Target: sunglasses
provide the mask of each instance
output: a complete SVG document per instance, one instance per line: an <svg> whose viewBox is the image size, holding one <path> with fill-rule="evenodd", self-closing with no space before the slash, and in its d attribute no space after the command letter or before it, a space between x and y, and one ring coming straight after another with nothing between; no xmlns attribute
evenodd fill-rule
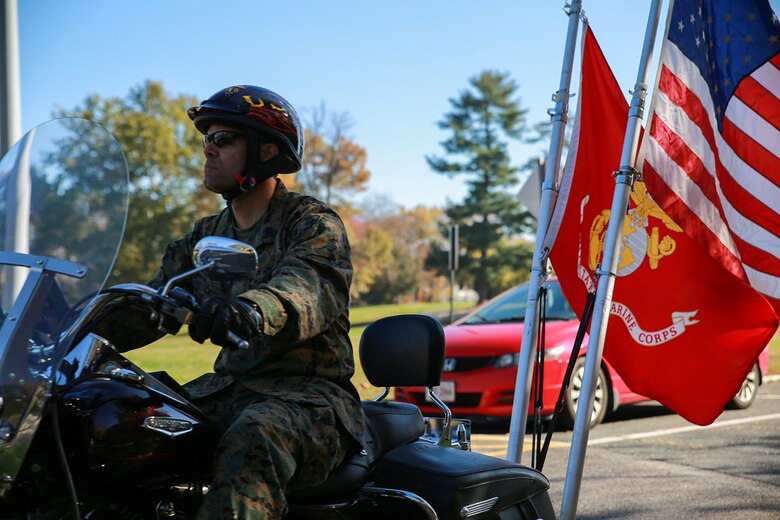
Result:
<svg viewBox="0 0 780 520"><path fill-rule="evenodd" d="M229 145L237 138L241 137L245 134L239 132L224 130L220 130L209 134L204 134L202 137L203 146L204 148L209 144L213 143L218 148Z"/></svg>

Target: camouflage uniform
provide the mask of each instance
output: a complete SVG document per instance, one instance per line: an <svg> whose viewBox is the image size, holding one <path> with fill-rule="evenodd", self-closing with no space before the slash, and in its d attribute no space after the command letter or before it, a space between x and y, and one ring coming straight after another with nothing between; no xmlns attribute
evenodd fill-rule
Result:
<svg viewBox="0 0 780 520"><path fill-rule="evenodd" d="M192 268L192 248L203 236L218 235L243 241L256 248L260 264L255 278L232 282L213 281L199 274L180 285L202 301L213 295L241 296L255 303L262 317L262 333L251 339L249 350L221 349L212 372L184 385L197 404L226 429L216 452L214 481L197 518L280 518L286 510L285 490L319 484L346 454L360 445L363 427L363 416L358 394L350 380L355 370L349 332L348 304L352 270L349 246L344 227L338 215L318 200L288 191L279 179L266 214L250 229L238 230L230 209L197 222L192 232L168 246L160 269L150 284L158 287L177 274Z"/></svg>

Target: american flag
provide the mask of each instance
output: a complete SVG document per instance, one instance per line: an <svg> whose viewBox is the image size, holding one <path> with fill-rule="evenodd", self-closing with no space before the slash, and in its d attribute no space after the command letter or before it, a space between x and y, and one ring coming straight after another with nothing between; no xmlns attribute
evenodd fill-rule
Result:
<svg viewBox="0 0 780 520"><path fill-rule="evenodd" d="M780 22L766 0L674 0L670 11L661 58L659 77L651 108L649 131L645 133L637 162L652 196L686 232L729 270L744 280L765 296L780 316Z"/></svg>

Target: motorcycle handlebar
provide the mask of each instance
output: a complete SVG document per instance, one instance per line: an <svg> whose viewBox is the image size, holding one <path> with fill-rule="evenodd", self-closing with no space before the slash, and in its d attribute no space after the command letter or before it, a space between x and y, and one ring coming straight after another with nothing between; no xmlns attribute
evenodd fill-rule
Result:
<svg viewBox="0 0 780 520"><path fill-rule="evenodd" d="M191 321L192 311L185 303L188 299L183 297L171 298L146 285L131 283L125 283L111 287L94 299L87 306L76 321L62 334L61 339L67 341L81 334L83 327L90 323L115 300L121 297L130 295L139 297L149 303L150 307L156 311L161 311L183 324L187 324ZM231 347L244 350L249 348L249 342L229 330L227 337ZM196 302L193 296L191 302Z"/></svg>
<svg viewBox="0 0 780 520"><path fill-rule="evenodd" d="M244 350L249 348L249 342L231 331L228 331L227 338L228 342L235 348L239 349Z"/></svg>

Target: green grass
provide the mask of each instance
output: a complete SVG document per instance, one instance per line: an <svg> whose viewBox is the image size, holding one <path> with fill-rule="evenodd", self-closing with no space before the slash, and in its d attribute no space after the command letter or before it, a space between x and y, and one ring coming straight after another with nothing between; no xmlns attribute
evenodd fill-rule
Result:
<svg viewBox="0 0 780 520"><path fill-rule="evenodd" d="M411 314L415 313L426 314L431 314L441 318L449 319L449 303L433 302L434 303L410 304L392 304L372 306L352 307L350 310L350 319L353 324L367 323L378 319L387 316L399 314ZM455 313L462 313L473 306L473 303L463 302L456 302L454 306Z"/></svg>
<svg viewBox="0 0 780 520"><path fill-rule="evenodd" d="M219 349L208 342L202 345L192 342L185 329L176 336L168 336L146 347L125 354L128 358L148 372L164 370L180 383L187 382L206 372L212 371L212 366ZM353 382L363 399L371 399L381 391L368 382L360 366L357 351L360 337L366 324L389 315L414 313L431 314L446 320L449 318L449 302L439 303L391 305L355 307L350 310L351 322L357 325L352 327L350 335L355 353L356 371ZM455 303L455 313L462 313L472 305L468 303Z"/></svg>

